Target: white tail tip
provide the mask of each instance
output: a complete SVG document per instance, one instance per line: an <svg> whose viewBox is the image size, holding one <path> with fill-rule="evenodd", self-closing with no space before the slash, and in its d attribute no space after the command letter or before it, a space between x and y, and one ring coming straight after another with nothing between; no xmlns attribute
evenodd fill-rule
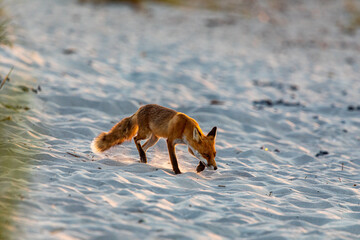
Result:
<svg viewBox="0 0 360 240"><path fill-rule="evenodd" d="M101 152L97 146L96 145L96 137L91 143L91 148L92 152L96 154L101 153Z"/></svg>

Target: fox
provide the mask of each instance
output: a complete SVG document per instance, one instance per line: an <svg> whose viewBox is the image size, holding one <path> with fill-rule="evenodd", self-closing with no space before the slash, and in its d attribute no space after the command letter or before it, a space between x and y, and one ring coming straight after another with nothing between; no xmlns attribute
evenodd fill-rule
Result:
<svg viewBox="0 0 360 240"><path fill-rule="evenodd" d="M116 124L107 132L100 133L91 143L91 148L94 153L100 153L105 151L116 145L119 145L126 141L130 141L133 138L140 157L140 162L147 163L146 151L157 143L160 138L165 138L166 140L172 168L175 174L181 174L178 163L175 151L175 147L178 143L187 145L189 153L199 160L199 164L196 169L197 173L203 171L206 166L217 171L217 165L215 159L216 155L215 142L217 129L216 125L206 136L202 131L198 123L192 118L183 113L155 104L149 104L140 107L132 116L124 118ZM147 140L144 144L140 145L142 140Z"/></svg>

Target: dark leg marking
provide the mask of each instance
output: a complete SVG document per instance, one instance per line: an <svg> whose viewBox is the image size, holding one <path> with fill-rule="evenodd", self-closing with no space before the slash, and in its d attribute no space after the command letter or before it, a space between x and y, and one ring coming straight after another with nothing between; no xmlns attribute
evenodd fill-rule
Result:
<svg viewBox="0 0 360 240"><path fill-rule="evenodd" d="M173 170L175 174L181 174L181 171L179 169L177 160L175 152L175 147L172 141L167 140L167 144L169 153L172 166Z"/></svg>
<svg viewBox="0 0 360 240"><path fill-rule="evenodd" d="M139 153L140 158L140 162L145 163L147 163L147 158L145 152L141 146L140 142L141 138L140 139L137 135L134 139L137 149Z"/></svg>

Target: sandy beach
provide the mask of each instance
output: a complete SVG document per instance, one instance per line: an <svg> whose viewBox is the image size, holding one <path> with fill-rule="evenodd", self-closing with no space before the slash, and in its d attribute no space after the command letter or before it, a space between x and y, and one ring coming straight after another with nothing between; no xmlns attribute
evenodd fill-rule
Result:
<svg viewBox="0 0 360 240"><path fill-rule="evenodd" d="M277 6L258 3L242 12L225 11L148 3L139 11L126 4L80 4L75 0L4 1L12 20L16 39L12 47L0 47L0 74L3 78L11 67L15 67L10 79L0 91L0 239L293 239L360 239L360 30L347 32L351 17L345 1L289 1ZM89 147L93 138L136 111L140 106L151 103L158 104L187 114L198 122L205 133L218 126L216 142L218 169L196 173L197 159L190 155L185 146L177 146L177 156L182 174L174 176L164 138L147 151L148 164L141 164L134 142L127 142L102 154L94 154Z"/></svg>

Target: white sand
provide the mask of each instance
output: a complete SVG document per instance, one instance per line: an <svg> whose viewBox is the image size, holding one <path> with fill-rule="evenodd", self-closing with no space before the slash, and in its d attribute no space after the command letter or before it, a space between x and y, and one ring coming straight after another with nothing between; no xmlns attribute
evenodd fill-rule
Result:
<svg viewBox="0 0 360 240"><path fill-rule="evenodd" d="M20 200L16 197L16 209L13 213L14 227L9 230L18 239L266 239L360 239L360 111L348 111L348 105L360 106L360 32L352 36L343 33L339 26L347 21L342 1L329 1L325 4L320 1L306 1L307 5L289 4L285 12L268 9L272 22L262 22L255 18L216 12L150 5L146 13L137 13L127 6L111 5L106 6L78 5L75 0L21 0L8 2L17 28L17 42L13 49L0 48L0 69L3 74L14 64L14 78L5 87L12 88L20 78L32 79L24 83L30 87L41 86L42 91L33 95L32 106L25 119L17 118L18 123L8 123L9 133L5 139L15 146L15 134L31 144L27 148L32 158L17 159L29 163L29 177L25 178L27 187ZM131 142L112 149L103 155L94 155L89 148L93 138L102 131L106 131L119 120L133 113L140 105L154 103L174 108L196 119L205 132L217 125L217 171L206 170L198 175L195 171L198 161L188 154L185 147L176 148L182 174L176 176L172 172L164 139L148 152L149 164L140 164L136 146ZM282 100L292 103L299 103L304 106L255 106L252 102L265 99ZM328 155L314 157L320 150L329 151ZM74 54L64 54L63 49L72 49ZM221 101L222 105L210 105L212 100ZM290 89L295 84L298 89Z"/></svg>

